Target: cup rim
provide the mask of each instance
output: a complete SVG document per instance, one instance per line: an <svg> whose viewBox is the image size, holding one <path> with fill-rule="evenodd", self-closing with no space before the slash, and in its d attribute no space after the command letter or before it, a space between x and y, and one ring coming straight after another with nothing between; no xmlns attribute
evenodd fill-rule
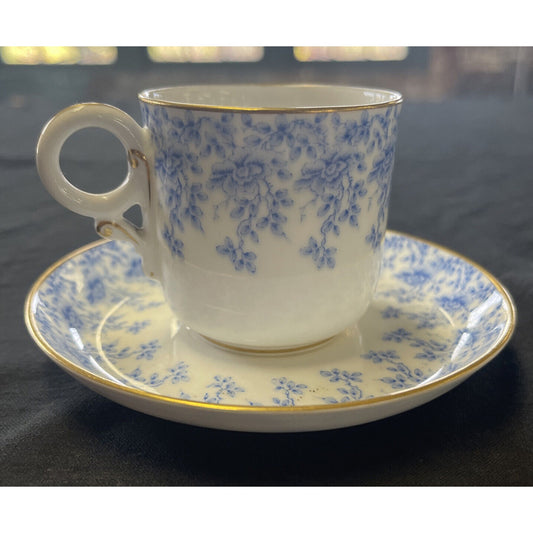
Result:
<svg viewBox="0 0 533 533"><path fill-rule="evenodd" d="M403 103L403 97L400 92L393 90L373 87L326 84L251 84L200 84L180 85L146 89L138 93L138 99L143 103L168 107L173 107L192 110L197 110L242 113L320 113L335 112L356 111L394 106ZM288 106L279 107L271 106L255 106L223 105L187 102L180 102L169 98L167 99L156 95L161 92L180 89L193 89L214 88L237 89L240 88L308 88L341 89L360 91L371 91L389 97L389 100L370 103L330 105Z"/></svg>

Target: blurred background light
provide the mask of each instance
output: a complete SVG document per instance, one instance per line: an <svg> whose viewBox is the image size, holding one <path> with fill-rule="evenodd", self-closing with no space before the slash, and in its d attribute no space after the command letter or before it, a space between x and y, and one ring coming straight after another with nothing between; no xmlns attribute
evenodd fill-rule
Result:
<svg viewBox="0 0 533 533"><path fill-rule="evenodd" d="M0 57L3 63L11 65L73 65L77 64L84 65L105 65L114 63L117 58L117 47L83 47L61 46L5 46L0 48Z"/></svg>
<svg viewBox="0 0 533 533"><path fill-rule="evenodd" d="M301 62L324 61L401 61L407 58L408 54L408 47L400 46L378 46L374 47L360 46L355 47L333 46L328 46L324 47L294 47L294 55L297 60Z"/></svg>
<svg viewBox="0 0 533 533"><path fill-rule="evenodd" d="M177 63L208 63L231 62L259 62L263 57L264 52L263 47L251 46L240 46L236 47L226 46L156 46L147 48L148 55L151 60L157 63L168 63L172 62Z"/></svg>

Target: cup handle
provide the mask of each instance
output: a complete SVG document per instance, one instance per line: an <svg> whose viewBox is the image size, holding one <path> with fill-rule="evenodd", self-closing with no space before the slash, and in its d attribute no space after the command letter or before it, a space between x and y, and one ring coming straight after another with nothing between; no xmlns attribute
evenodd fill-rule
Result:
<svg viewBox="0 0 533 533"><path fill-rule="evenodd" d="M144 270L148 276L158 278L158 269L155 264L157 255L148 250L155 244L150 238L153 225L150 208L151 200L151 189L150 148L149 133L126 113L115 107L106 104L92 103L83 103L71 106L57 113L43 128L37 145L36 156L37 170L46 189L61 204L76 213L94 218L96 231L101 236L108 239L126 240L132 242L142 257ZM74 132L89 127L97 127L109 131L119 139L126 151L128 162L128 172L123 182L112 191L100 194L88 193L72 185L64 175L60 167L59 156L64 143ZM133 205L140 205L143 223L142 228L138 228L122 216Z"/></svg>

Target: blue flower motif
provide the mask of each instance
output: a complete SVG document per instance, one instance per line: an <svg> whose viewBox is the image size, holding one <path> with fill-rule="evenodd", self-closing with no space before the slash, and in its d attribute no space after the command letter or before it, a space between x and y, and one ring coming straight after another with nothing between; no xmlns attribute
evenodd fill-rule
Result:
<svg viewBox="0 0 533 533"><path fill-rule="evenodd" d="M235 235L226 235L233 244L233 249L225 242L216 244L216 252L231 259L234 269L252 274L258 269L261 231L269 230L274 235L287 239L288 214L299 208L301 220L307 215L320 218L320 235L305 236L309 244L298 247L302 255L310 256L317 268L336 268L335 247L330 245L330 239L340 235L343 223L352 231L359 231L359 218L377 203L379 212L378 221L365 240L374 250L381 244L385 229L385 218L394 153L396 109L365 111L354 121L351 114L327 113L308 116L262 116L243 113L202 114L181 110L142 105L144 118L154 138L156 175L160 182L159 195L168 215L164 240L174 256L182 258L186 255L184 240L177 232L184 233L189 225L202 232L205 213L200 203L207 202L209 190L223 197L213 208L213 216L216 220L222 213L235 223ZM196 176L204 176L204 182L194 181ZM254 253L253 259L245 254Z"/></svg>
<svg viewBox="0 0 533 533"><path fill-rule="evenodd" d="M144 320L142 321L135 321L132 325L127 328L128 333L136 334L138 333L152 323L148 320Z"/></svg>
<svg viewBox="0 0 533 533"><path fill-rule="evenodd" d="M141 344L138 349L133 352L134 355L136 355L136 359L144 359L149 360L153 359L155 353L162 347L158 340L152 340L148 342Z"/></svg>
<svg viewBox="0 0 533 533"><path fill-rule="evenodd" d="M300 249L300 253L303 255L308 255L312 257L318 269L320 269L325 266L332 269L336 264L334 255L337 253L337 249L333 247L326 248L325 242L318 243L314 237L310 237L307 246Z"/></svg>
<svg viewBox="0 0 533 533"><path fill-rule="evenodd" d="M382 318L386 319L395 318L399 318L401 314L401 310L399 308L391 306L389 306L381 312L381 314Z"/></svg>
<svg viewBox="0 0 533 533"><path fill-rule="evenodd" d="M141 382L145 382L146 380L142 375L142 370L138 367L131 372L127 374L126 375L137 381Z"/></svg>
<svg viewBox="0 0 533 533"><path fill-rule="evenodd" d="M288 380L285 376L280 378L274 378L271 380L274 385L274 390L279 391L283 393L283 398L274 397L273 400L274 404L281 406L294 406L296 401L302 396L307 388L307 385L303 384L298 384L292 380Z"/></svg>
<svg viewBox="0 0 533 533"><path fill-rule="evenodd" d="M215 389L215 397L206 392L204 396L204 401L211 403L219 403L227 397L234 398L239 392L245 392L245 389L236 384L232 377L225 377L218 375L216 375L213 382L207 386Z"/></svg>
<svg viewBox="0 0 533 533"><path fill-rule="evenodd" d="M415 312L406 311L394 306L389 306L380 312L383 319L392 319L405 318L416 323L416 329L433 329L442 323L443 318L438 314L432 311L428 312L423 311Z"/></svg>
<svg viewBox="0 0 533 533"><path fill-rule="evenodd" d="M413 383L419 383L424 380L424 375L420 369L416 369L412 371L403 363L397 363L396 365L387 369L388 370L394 373L394 377L390 376L380 378L381 381L389 385L394 389L401 389L411 385Z"/></svg>
<svg viewBox="0 0 533 533"><path fill-rule="evenodd" d="M137 258L132 258L131 262L130 260L130 265L128 269L125 274L127 278L139 277L144 276L144 273L142 267L142 261L140 257L135 257Z"/></svg>
<svg viewBox="0 0 533 533"><path fill-rule="evenodd" d="M428 271L420 269L413 270L407 270L395 275L396 278L404 282L413 287L419 287L425 284L431 279L431 275Z"/></svg>
<svg viewBox="0 0 533 533"><path fill-rule="evenodd" d="M214 189L220 187L230 197L237 200L243 197L248 198L255 196L258 191L259 181L266 179L270 170L265 161L259 157L253 157L247 154L235 160L227 160L213 165L211 176L208 183L210 188Z"/></svg>
<svg viewBox="0 0 533 533"><path fill-rule="evenodd" d="M166 225L162 233L162 236L173 256L176 256L184 259L183 249L184 243L180 240L174 237L171 230Z"/></svg>
<svg viewBox="0 0 533 533"><path fill-rule="evenodd" d="M408 331L403 328L400 328L396 330L385 334L382 337L384 341L390 341L400 343L407 339L412 339L412 333Z"/></svg>
<svg viewBox="0 0 533 533"><path fill-rule="evenodd" d="M238 241L234 244L230 236L226 236L224 243L216 246L217 253L227 256L231 260L236 271L245 270L252 274L256 272L256 254L245 247L245 241L255 244L259 243L259 231L269 228L273 234L282 237L286 237L282 226L287 222L287 217L282 213L281 209L291 207L293 203L286 188L274 189L268 178L272 171L264 160L260 158L252 158L248 154L236 160L212 165L212 176L208 183L208 188L222 190L226 197L223 205L231 205L230 218L237 220L236 231ZM218 205L214 211L218 217Z"/></svg>
<svg viewBox="0 0 533 533"><path fill-rule="evenodd" d="M362 382L361 376L362 376L361 372L355 372L341 371L335 368L330 371L320 371L321 376L329 378L329 382L336 382L340 381L350 385L354 382Z"/></svg>
<svg viewBox="0 0 533 533"><path fill-rule="evenodd" d="M382 361L393 362L398 361L400 358L395 350L385 351L378 351L370 350L370 351L361 355L362 358L371 360L373 363L378 364L384 362Z"/></svg>
<svg viewBox="0 0 533 533"><path fill-rule="evenodd" d="M336 390L342 394L340 398L331 397L327 397L323 398L324 403L333 404L343 403L360 400L363 396L362 390L356 386L352 386L350 387L341 387Z"/></svg>
<svg viewBox="0 0 533 533"><path fill-rule="evenodd" d="M248 252L244 251L242 242L239 242L239 246L235 247L232 240L228 237L226 237L223 245L216 245L216 251L221 255L228 256L233 264L236 271L240 271L244 269L253 274L256 270L255 259L256 261L256 254L252 252Z"/></svg>
<svg viewBox="0 0 533 533"><path fill-rule="evenodd" d="M307 164L302 169L302 178L295 182L295 190L307 190L313 195L312 200L301 209L303 214L310 203L318 205L316 216L325 219L320 228L321 237L320 244L314 236L307 246L299 250L304 255L311 255L319 270L325 264L333 269L335 265L335 260L326 260L332 254L325 251L334 249L327 246L327 241L330 234L340 235L340 224L348 221L350 226L356 230L359 226L359 216L362 211L361 200L368 195L368 188L363 180L355 178L357 172L365 170L363 162L364 158L360 153L352 152L346 154L338 152L334 152ZM378 247L383 237L383 233L377 233L374 227L372 232L366 240L374 249ZM317 247L313 246L316 241Z"/></svg>
<svg viewBox="0 0 533 533"><path fill-rule="evenodd" d="M373 224L370 232L366 237L365 239L367 243L371 245L373 249L377 249L381 244L382 241L384 237L384 233L381 231L377 229L376 225Z"/></svg>
<svg viewBox="0 0 533 533"><path fill-rule="evenodd" d="M127 346L123 347L119 350L117 346L117 341L103 344L102 349L106 356L107 357L112 360L128 358L132 355L131 349Z"/></svg>
<svg viewBox="0 0 533 533"><path fill-rule="evenodd" d="M181 382L185 382L189 381L189 377L188 372L189 365L182 361L176 365L169 370L172 377L171 381L174 384Z"/></svg>
<svg viewBox="0 0 533 533"><path fill-rule="evenodd" d="M322 398L327 403L332 404L358 400L362 398L363 394L360 388L354 383L362 382L362 372L354 372L342 371L336 368L328 371L324 370L320 371L320 375L326 378L331 382L335 383L339 382L345 385L336 389L341 394L341 398L329 397Z"/></svg>
<svg viewBox="0 0 533 533"><path fill-rule="evenodd" d="M201 121L194 118L193 113L188 110L185 114L184 118L176 117L171 120L172 128L170 135L178 139L183 143L187 145L192 144L198 147L202 143L201 126Z"/></svg>
<svg viewBox="0 0 533 533"><path fill-rule="evenodd" d="M104 299L106 294L105 288L104 284L100 278L93 278L87 282L87 300L92 304L93 304Z"/></svg>
<svg viewBox="0 0 533 533"><path fill-rule="evenodd" d="M150 386L157 387L165 383L168 378L168 376L166 376L160 377L158 373L152 373L149 377L146 383L150 385Z"/></svg>
<svg viewBox="0 0 533 533"><path fill-rule="evenodd" d="M351 161L353 156L351 155L340 154L335 152L323 159L317 160L311 163L307 163L302 169L303 179L299 181L298 187L304 185L305 180L309 180L309 189L319 195L323 194L327 189L337 189L340 185L341 180L349 175Z"/></svg>
<svg viewBox="0 0 533 533"><path fill-rule="evenodd" d="M71 305L66 305L62 310L62 314L67 323L69 328L80 329L83 327L83 323L77 312L75 310Z"/></svg>
<svg viewBox="0 0 533 533"><path fill-rule="evenodd" d="M423 346L423 350L422 352L418 352L415 356L415 358L420 359L424 359L428 361L433 361L439 359L439 354L437 353L428 346Z"/></svg>
<svg viewBox="0 0 533 533"><path fill-rule="evenodd" d="M454 314L464 310L466 306L466 302L465 298L461 295L455 295L451 297L449 296L442 296L436 299L436 301L443 309L449 313Z"/></svg>
<svg viewBox="0 0 533 533"><path fill-rule="evenodd" d="M368 111L363 111L359 122L354 120L346 121L345 123L341 123L340 118L337 119L340 125L339 132L337 136L337 142L355 147L361 144L365 145L370 141L371 127L372 123Z"/></svg>
<svg viewBox="0 0 533 533"><path fill-rule="evenodd" d="M195 177L204 173L197 151L201 144L202 120L196 121L190 112L186 112L183 119L178 117L170 118L166 109L149 112L143 108L146 122L152 127L152 136L156 149L154 166L156 175L159 179L160 185L159 192L160 200L168 209L168 222L172 229L171 233L174 237L174 227L183 233L187 222L197 230L203 231L202 223L203 211L198 204L207 200L207 195L204 191L201 183L192 181ZM173 240L165 239L173 255L182 257L183 242L177 238ZM167 133L173 143L167 143L163 132ZM175 243L181 243L180 254L176 251Z"/></svg>
<svg viewBox="0 0 533 533"><path fill-rule="evenodd" d="M158 373L152 373L147 379L143 374L142 368L138 367L126 375L127 376L139 382L147 384L153 387L158 387L165 383L169 376L160 377Z"/></svg>

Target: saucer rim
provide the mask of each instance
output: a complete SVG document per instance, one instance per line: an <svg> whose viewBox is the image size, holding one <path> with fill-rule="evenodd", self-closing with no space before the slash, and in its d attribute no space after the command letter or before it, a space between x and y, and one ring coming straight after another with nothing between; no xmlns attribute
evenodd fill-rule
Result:
<svg viewBox="0 0 533 533"><path fill-rule="evenodd" d="M34 319L34 314L31 308L34 297L46 279L58 268L75 257L84 253L91 249L109 243L111 239L99 239L74 250L57 260L38 277L29 290L24 303L24 321L30 335L39 348L55 363L73 376L83 378L94 384L106 387L133 396L139 396L153 401L185 407L206 409L214 411L235 411L249 413L283 413L330 410L343 410L368 406L374 404L383 404L434 391L454 382L459 383L484 366L500 353L512 337L516 327L517 308L509 292L496 277L483 267L462 254L451 249L423 238L417 237L401 231L387 229L386 233L423 243L465 261L484 275L494 286L501 295L508 310L508 317L505 328L490 350L464 367L434 381L405 390L392 392L386 395L336 404L325 404L294 406L255 406L222 404L215 404L193 400L187 400L149 392L116 382L94 374L72 362L51 347L41 333Z"/></svg>

